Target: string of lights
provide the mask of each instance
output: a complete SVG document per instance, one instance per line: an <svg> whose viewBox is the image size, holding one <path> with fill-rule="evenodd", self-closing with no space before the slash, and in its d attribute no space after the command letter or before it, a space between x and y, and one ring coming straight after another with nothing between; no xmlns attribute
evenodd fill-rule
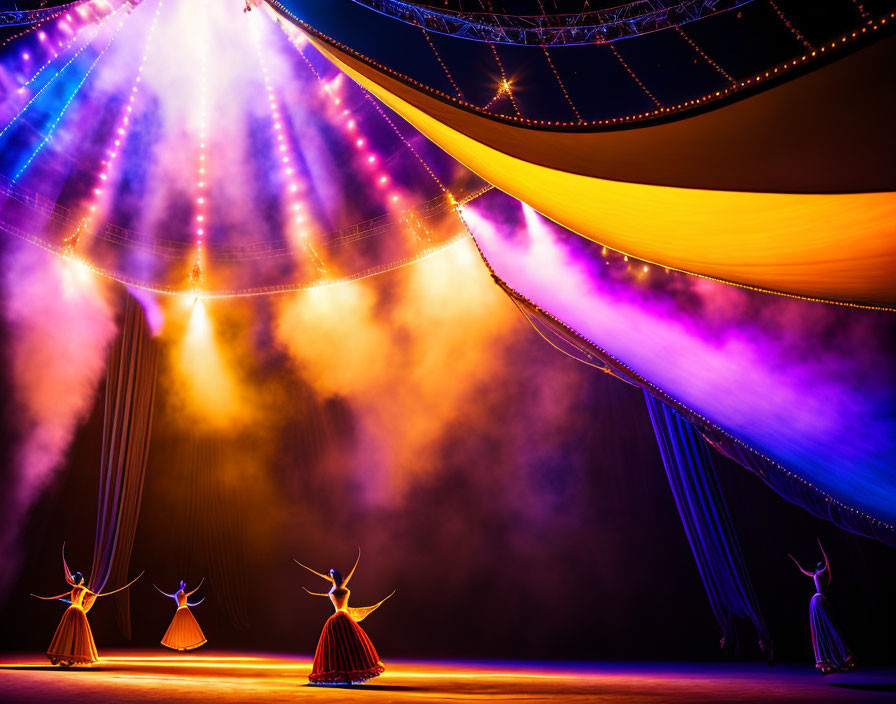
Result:
<svg viewBox="0 0 896 704"><path fill-rule="evenodd" d="M448 189L403 133L401 132L376 99L363 86L358 86L364 96L383 119L446 195L449 202L458 215L459 220L467 235L471 234L464 219L460 215L460 209L462 205ZM292 43L302 55L305 61L319 81L322 80L320 74L314 69L313 65L304 53L302 45L291 39ZM479 190L473 195L463 201L464 204L493 188L490 184ZM410 220L412 232L421 240L418 229L413 226L413 221ZM277 16L276 22L289 37L290 32L285 28ZM503 84L509 92L509 85L505 80ZM429 234L427 230L425 239L429 241Z"/></svg>
<svg viewBox="0 0 896 704"><path fill-rule="evenodd" d="M545 57L566 100L575 116L577 123L582 123L582 118L578 110L572 100L569 94L565 84L555 66L548 50L544 45L541 48Z"/></svg>
<svg viewBox="0 0 896 704"><path fill-rule="evenodd" d="M832 497L822 489L785 468L763 453L727 432L711 420L678 401L644 378L623 362L509 286L499 277L485 257L474 237L473 241L482 260L498 286L510 296L516 304L524 306L560 333L559 337L569 344L572 339L574 348L585 351L589 358L596 354L601 366L606 365L614 375L620 373L662 399L687 417L697 422L704 433L708 433L711 441L720 439L738 446L761 460L764 466L786 476L787 480L813 493L823 501L829 511L848 512L854 518L862 520L870 526L872 531L880 530L895 531L896 526L881 521ZM410 265L437 254L466 239L470 236L465 232L440 246L432 248L415 256L370 269L342 279L255 289L211 292L203 296L209 298L243 297L295 292L342 285ZM112 273L76 258L71 263L122 284L161 294L175 296L191 296L190 292L176 290L170 287L149 284ZM57 255L62 256L61 250L13 229L0 222L0 229L20 237Z"/></svg>
<svg viewBox="0 0 896 704"><path fill-rule="evenodd" d="M22 92L32 83L63 54L69 50L73 45L89 27L100 27L120 12L124 11L124 4L98 21L83 24L73 33L65 44L58 42L58 48L48 50L49 57L36 71L31 77L21 84L18 92ZM22 52L21 57L26 64L30 62L32 58L30 52ZM38 38L42 43L48 41L48 35L41 30L38 34ZM73 21L69 12L59 24ZM90 42L94 36L90 36L86 43Z"/></svg>
<svg viewBox="0 0 896 704"><path fill-rule="evenodd" d="M601 363L608 366L611 373L628 377L629 384L633 382L674 408L697 425L712 444L717 445L719 439L738 446L760 460L764 467L784 474L789 481L798 483L802 488L812 490L827 506L827 518L833 518L830 514L831 509L846 511L868 523L873 531L880 528L890 531L896 531L896 526L881 521L832 497L822 489L784 467L763 453L726 431L709 419L668 394L659 387L643 377L633 369L582 334L569 326L508 285L496 274L476 242L480 256L499 287L519 304L523 305L555 328L568 343L571 339L584 343L592 354L596 354Z"/></svg>
<svg viewBox="0 0 896 704"><path fill-rule="evenodd" d="M662 107L660 102L645 85L619 53L614 44L609 44L609 48L618 61L643 91L658 108Z"/></svg>
<svg viewBox="0 0 896 704"><path fill-rule="evenodd" d="M271 83L270 74L260 40L260 19L253 17L252 36L267 95L268 110L271 124L271 133L274 137L275 158L280 168L282 182L285 187L285 192L281 199L284 208L283 219L288 225L288 231L296 234L294 238L290 238L291 242L298 241L316 270L323 276L326 272L326 265L314 246L309 231L305 205L302 201L303 191L307 189L305 183L299 181L295 159L295 149L291 143L288 132L284 127L283 109Z"/></svg>
<svg viewBox="0 0 896 704"><path fill-rule="evenodd" d="M205 290L192 287L185 289L144 281L100 266L79 255L66 253L64 245L57 245L0 220L0 230L62 258L67 259L73 264L109 280L138 289L165 295L193 298L197 297L218 299L256 297L268 295L300 292L343 285L365 279L412 265L443 252L469 238L469 234L466 230L440 243L409 256L378 265L339 278L319 278L306 282L297 282L278 285L232 289Z"/></svg>
<svg viewBox="0 0 896 704"><path fill-rule="evenodd" d="M203 246L208 228L207 185L209 177L206 156L208 93L208 53L210 37L208 10L208 0L203 0L202 7L203 15L201 33L198 41L200 76L198 138L197 168L194 196L194 254L193 263L189 273L190 290L195 296L200 294L204 282L203 263Z"/></svg>
<svg viewBox="0 0 896 704"><path fill-rule="evenodd" d="M704 434L708 432L715 437L737 445L762 461L766 467L782 472L791 481L799 482L801 486L810 489L823 499L828 506L847 511L869 523L873 528L878 526L890 531L896 531L896 526L880 521L865 513L840 502L815 485L790 471L755 448L729 433L709 419L672 397L656 385L644 378L633 369L582 334L551 314L505 282L493 268L475 236L467 227L476 250L496 285L517 303L532 311L561 333L568 343L572 340L584 343L589 357L596 355L601 365L609 367L610 373L627 377L627 381L635 383L670 405L699 426ZM879 310L892 310L860 305L831 302L841 305ZM594 366L583 360L578 361Z"/></svg>
<svg viewBox="0 0 896 704"><path fill-rule="evenodd" d="M43 138L29 157L16 173L12 180L17 181L24 173L44 147L51 141L55 130L77 94L107 50L114 42L129 15L125 14L113 32L109 41L99 53L67 99L51 123Z"/></svg>
<svg viewBox="0 0 896 704"><path fill-rule="evenodd" d="M676 31L703 59L728 81L734 85L737 81L733 78L716 62L690 37L686 33L680 26L676 26Z"/></svg>
<svg viewBox="0 0 896 704"><path fill-rule="evenodd" d="M106 186L112 173L113 167L117 161L130 128L132 115L152 41L164 0L159 0L148 31L141 58L130 89L127 93L127 101L116 125L111 134L111 139L106 152L106 158L101 161L92 191L92 197L86 213L78 224L74 235L69 238L69 255L73 253L82 234L92 230L97 211L102 207L103 198L106 193Z"/></svg>
<svg viewBox="0 0 896 704"><path fill-rule="evenodd" d="M411 207L401 215L401 220L406 226L409 232L414 236L418 243L428 243L432 241L433 233L418 216Z"/></svg>
<svg viewBox="0 0 896 704"><path fill-rule="evenodd" d="M170 247L169 257L180 258L186 246L184 242L144 238L136 239L137 234L109 225L105 232L97 235L101 239L165 256ZM833 300L806 296L752 286L713 277L665 267L664 271L668 274L672 271L752 291L810 302L827 304L848 308L893 313L894 307ZM228 249L223 246L217 258L224 260L264 258L289 254L288 242L259 242ZM371 236L393 232L389 225L395 216L385 215L334 233L330 241L336 247ZM13 184L6 182L3 190L7 195L35 208L70 227L78 223L67 214L67 210L42 197L23 193ZM448 208L457 211L464 226L468 230L467 224L462 215L462 207L490 191L493 187L487 184L455 201L449 193L424 204L425 217L430 217ZM59 246L0 220L0 230L59 254ZM107 277L131 284L131 280L117 274L106 272ZM630 256L613 249L614 254L622 256L624 262L629 263ZM136 282L140 287L155 290L152 284ZM600 252L606 258L610 251L605 245ZM115 232L126 233L121 239L114 237ZM177 292L173 288L164 292Z"/></svg>
<svg viewBox="0 0 896 704"><path fill-rule="evenodd" d="M491 110L492 106L505 95L506 91L506 87L502 84L500 84L496 92L489 101L482 106L482 109L487 112Z"/></svg>
<svg viewBox="0 0 896 704"><path fill-rule="evenodd" d="M96 25L89 39L83 46L79 48L73 56L68 59L64 65L57 70L54 74L28 101L18 112L15 116L11 118L0 132L0 138L13 126L28 109L40 96L83 52L93 41L98 35L101 25ZM25 88L24 85L18 92L24 92Z"/></svg>
<svg viewBox="0 0 896 704"><path fill-rule="evenodd" d="M408 150L412 154L442 191L448 193L448 189L425 160L423 158L410 141L398 128L394 122L385 111L375 97L371 95L368 91L362 88L362 91L365 97L382 119L386 122Z"/></svg>
<svg viewBox="0 0 896 704"><path fill-rule="evenodd" d="M303 35L299 32L293 31L289 28L285 27L280 18L276 17L274 20L300 55L306 65L317 79L321 81L321 77L317 69L304 52L304 45L306 41Z"/></svg>
<svg viewBox="0 0 896 704"><path fill-rule="evenodd" d="M172 259L181 259L192 251L194 246L191 242L149 236L106 222L103 227L94 229L93 238L113 245ZM54 230L69 233L82 223L73 211L39 194L27 192L0 174L0 193L45 217ZM206 244L204 251L205 258L214 261L250 261L292 255L292 243L288 240L264 240L242 244ZM338 248L366 239L394 234L401 221L400 214L391 212L330 232L321 238L324 248ZM447 211L470 202L494 188L489 184L485 184L455 200L450 194L444 193L415 207L415 213L423 221L439 218ZM50 237L49 242L57 241Z"/></svg>
<svg viewBox="0 0 896 704"><path fill-rule="evenodd" d="M635 386L631 381L616 373L607 365L594 361L596 358L578 345L572 345L569 340L548 326L544 326L556 339L574 349L578 354L571 353L552 340L542 330L538 323L544 322L532 314L513 296L508 296L523 317L540 337L552 347L566 356L599 371L610 374L616 378L630 385Z"/></svg>
<svg viewBox="0 0 896 704"><path fill-rule="evenodd" d="M411 143L398 128L393 121L383 109L377 100L362 87L358 86L361 93L378 114L389 126L406 148L422 166L443 192L448 192L447 188ZM286 34L295 48L299 51L304 61L318 81L327 86L327 84L304 52L304 47L299 42L282 23L278 17L277 24ZM368 163L374 163L371 159L372 155L368 155ZM348 125L353 126L353 121L349 120ZM381 177L379 182L384 183Z"/></svg>
<svg viewBox="0 0 896 704"><path fill-rule="evenodd" d="M653 120L688 111L725 98L771 79L776 79L833 51L845 48L851 43L863 39L872 33L887 29L896 17L896 11L892 11L865 25L845 33L809 52L794 57L764 71L738 80L736 84L672 105L616 117L584 121L580 123L558 120L541 120L503 114L499 115L486 110L481 106L459 99L365 56L348 46L318 31L294 15L277 0L267 1L281 15L288 18L305 33L384 73L433 96L468 110L494 119L534 127L573 128L613 127L618 125Z"/></svg>
<svg viewBox="0 0 896 704"><path fill-rule="evenodd" d="M343 123L352 143L362 158L360 163L369 168L375 168L383 161L370 147L371 141L361 132L357 120L350 116L349 110L341 106L342 99L337 94L343 82L344 75L340 73L330 81L325 80L321 81L325 93L329 96L337 120ZM381 168L373 182L380 188L391 188L387 199L389 207L398 208L402 207L403 199L396 186L393 178L383 170L385 166Z"/></svg>
<svg viewBox="0 0 896 704"><path fill-rule="evenodd" d="M76 40L80 38L82 34L89 25L84 25L74 34L70 38L64 46L60 46L60 51L54 50L44 63L28 78L21 84L19 91L21 92L32 83L37 80L46 69L54 63L61 53L63 54L69 50ZM23 62L27 65L31 63L31 54L28 52L22 52L21 57ZM40 34L46 36L42 31Z"/></svg>
<svg viewBox="0 0 896 704"><path fill-rule="evenodd" d="M48 15L44 13L38 22L33 24L29 24L26 29L5 38L0 44L0 50L14 41L23 37L30 33L39 31L46 23L50 22L65 13L67 13L74 9L93 1L94 0L81 0L80 2L76 2L63 5L56 9ZM43 1L41 8L45 3Z"/></svg>
<svg viewBox="0 0 896 704"><path fill-rule="evenodd" d="M768 0L769 4L775 12L779 18L785 25L792 34L807 50L812 51L814 47L782 11L774 0Z"/></svg>
<svg viewBox="0 0 896 704"><path fill-rule="evenodd" d="M494 43L487 43L491 50L498 65L501 77L501 86L508 96L518 117L522 117L514 95L512 89L511 84L507 77L503 63L500 58Z"/></svg>
<svg viewBox="0 0 896 704"><path fill-rule="evenodd" d="M457 94L459 98L464 99L464 95L435 46L429 34L425 28L421 27L422 32L434 55Z"/></svg>

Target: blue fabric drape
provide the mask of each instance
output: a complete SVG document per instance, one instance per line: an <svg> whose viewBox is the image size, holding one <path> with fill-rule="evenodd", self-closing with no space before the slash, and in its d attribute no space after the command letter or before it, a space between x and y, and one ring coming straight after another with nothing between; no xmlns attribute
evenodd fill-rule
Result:
<svg viewBox="0 0 896 704"><path fill-rule="evenodd" d="M645 398L672 493L714 615L723 632L722 645L733 644L736 638L735 619L749 619L758 633L760 649L771 659L771 640L747 571L730 515L715 472L708 444L689 420L644 390Z"/></svg>

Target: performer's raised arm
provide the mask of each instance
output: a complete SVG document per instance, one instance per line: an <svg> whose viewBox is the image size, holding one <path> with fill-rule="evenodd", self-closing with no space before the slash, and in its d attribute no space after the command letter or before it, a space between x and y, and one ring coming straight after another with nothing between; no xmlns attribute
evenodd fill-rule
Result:
<svg viewBox="0 0 896 704"><path fill-rule="evenodd" d="M204 576L200 581L196 588L191 591L187 592L186 595L188 597L190 596L200 589L200 588L204 582Z"/></svg>
<svg viewBox="0 0 896 704"><path fill-rule="evenodd" d="M808 571L804 569L792 554L788 553L788 555L793 561L802 573L807 576L814 576L814 573Z"/></svg>
<svg viewBox="0 0 896 704"><path fill-rule="evenodd" d="M817 539L818 544L824 558L826 576L827 580L827 584L830 585L831 579L831 572L828 557L821 543L820 538Z"/></svg>
<svg viewBox="0 0 896 704"><path fill-rule="evenodd" d="M95 593L89 590L88 591L92 594L97 597L106 596L114 594L124 590L131 586L143 576L144 572L141 572L136 578L127 584L120 588L109 592L99 593Z"/></svg>
<svg viewBox="0 0 896 704"><path fill-rule="evenodd" d="M76 586L74 581L73 576L67 564L65 556L65 542L63 542L62 551L62 558L64 569L64 577L66 582L72 586Z"/></svg>
<svg viewBox="0 0 896 704"><path fill-rule="evenodd" d="M333 579L329 576L318 572L310 568L305 565L294 559L294 561L305 569L314 574L332 583L333 583Z"/></svg>
<svg viewBox="0 0 896 704"><path fill-rule="evenodd" d="M153 586L163 595L170 598L176 598L175 594L170 594L165 592L156 585L153 582Z"/></svg>
<svg viewBox="0 0 896 704"><path fill-rule="evenodd" d="M59 595L53 596L41 596L31 593L30 596L43 600L55 600L70 596L70 592L67 591Z"/></svg>
<svg viewBox="0 0 896 704"><path fill-rule="evenodd" d="M313 596L329 597L329 593L318 593L312 592L303 586L302 589L305 591L309 594Z"/></svg>
<svg viewBox="0 0 896 704"><path fill-rule="evenodd" d="M191 602L187 602L188 607L194 607L202 603L205 599L205 597L203 597L198 601L193 603Z"/></svg>
<svg viewBox="0 0 896 704"><path fill-rule="evenodd" d="M347 587L349 582L351 579L356 569L360 559L361 552L360 545L358 548L358 554L354 565L348 575L344 580L342 584L343 587Z"/></svg>

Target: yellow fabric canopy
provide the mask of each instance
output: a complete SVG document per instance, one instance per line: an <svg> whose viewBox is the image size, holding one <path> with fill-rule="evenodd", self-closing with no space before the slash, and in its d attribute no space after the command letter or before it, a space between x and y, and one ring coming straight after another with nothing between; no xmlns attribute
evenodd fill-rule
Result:
<svg viewBox="0 0 896 704"><path fill-rule="evenodd" d="M783 193L670 186L603 178L546 164L552 143L568 162L575 148L596 148L597 140L623 133L550 132L504 123L448 103L393 77L386 72L317 37L308 38L330 60L449 154L506 193L528 204L556 222L592 240L638 258L659 265L743 285L799 296L890 307L896 303L896 194L892 190L854 193ZM724 110L762 98L762 94L719 109ZM539 154L538 161L526 157L526 144ZM671 125L707 118L710 112ZM802 110L811 117L813 104L804 104ZM800 101L809 99L803 86ZM881 51L874 45L861 51Z"/></svg>

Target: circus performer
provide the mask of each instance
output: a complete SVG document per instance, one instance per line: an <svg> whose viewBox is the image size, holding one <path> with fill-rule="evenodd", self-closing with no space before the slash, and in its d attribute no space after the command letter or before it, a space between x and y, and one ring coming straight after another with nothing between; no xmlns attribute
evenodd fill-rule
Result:
<svg viewBox="0 0 896 704"><path fill-rule="evenodd" d="M83 575L79 572L72 573L66 563L63 544L63 554L64 576L67 583L72 587L71 591L56 596L44 597L33 594L36 598L47 600L59 600L69 604L57 628L47 652L47 657L53 665L70 666L76 664L91 664L98 661L98 654L86 614L92 607L98 597L114 594L130 587L141 577L143 573L123 587L109 592L101 593L94 593L86 587Z"/></svg>
<svg viewBox="0 0 896 704"><path fill-rule="evenodd" d="M343 578L338 570L332 568L326 576L296 561L302 567L333 584L327 593L316 593L305 589L310 595L329 597L336 611L326 622L318 643L309 680L312 685L349 685L362 683L381 674L385 669L370 639L358 624L396 592L391 594L373 606L358 608L348 607L350 592L348 585L356 569L360 556L360 548L355 564L347 577Z"/></svg>
<svg viewBox="0 0 896 704"><path fill-rule="evenodd" d="M825 562L818 562L815 571L806 571L792 555L788 554L804 575L812 577L815 584L816 592L811 598L809 610L811 638L817 667L824 674L851 669L855 664L853 656L834 624L831 614L831 605L823 593L823 587L829 587L831 579L831 572L828 558L819 540L817 540Z"/></svg>
<svg viewBox="0 0 896 704"><path fill-rule="evenodd" d="M152 585L164 596L172 598L177 605L176 613L161 642L162 645L175 650L183 651L195 649L206 643L207 641L198 623L190 610L204 601L205 596L197 602L189 603L188 598L198 591L204 581L204 577L194 590L188 592L184 580L180 581L178 590L172 594L168 594L155 585Z"/></svg>

